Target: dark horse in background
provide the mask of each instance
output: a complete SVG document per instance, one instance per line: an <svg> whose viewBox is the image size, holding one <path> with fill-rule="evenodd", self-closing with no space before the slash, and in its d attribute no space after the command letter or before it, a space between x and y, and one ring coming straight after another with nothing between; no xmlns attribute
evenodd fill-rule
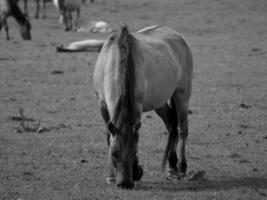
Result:
<svg viewBox="0 0 267 200"><path fill-rule="evenodd" d="M139 164L137 154L138 132L141 125L141 116L143 112L154 110L158 114L165 124L169 134L166 148L162 164L163 170L168 160L168 176L173 176L177 177L185 174L187 169L187 164L185 154L185 144L188 134L188 106L191 93L193 66L192 54L187 43L180 34L170 28L156 25L142 29L136 33L130 33L127 27L123 26L120 31L109 36L104 43L96 63L94 73L94 86L99 100L99 104L102 116L105 122L107 130L107 140L109 147L110 172L106 182L116 182L118 187L127 188L133 188L134 182L140 180L143 174L143 170ZM176 152L178 140L180 141L179 148L179 161Z"/></svg>
<svg viewBox="0 0 267 200"><path fill-rule="evenodd" d="M5 27L6 35L6 39L8 40L10 39L9 34L9 29L7 21L7 18L10 16L14 17L15 21L16 20L20 27L20 30L22 38L26 40L30 40L31 38L31 34L30 29L31 31L31 25L29 20L28 19L22 12L18 5L16 0L0 0L0 32L3 26Z"/></svg>
<svg viewBox="0 0 267 200"><path fill-rule="evenodd" d="M36 8L35 17L36 19L39 18L40 7L41 1L42 1L43 9L43 16L41 17L46 18L46 2L51 1L53 0L50 0L35 0L36 4ZM30 15L28 13L28 0L23 0L24 2L24 12L26 15ZM20 0L16 0L17 2Z"/></svg>
<svg viewBox="0 0 267 200"><path fill-rule="evenodd" d="M46 2L51 2L53 1L55 5L59 1L63 2L63 5L65 1L69 1L67 0L35 0L36 5L35 18L38 19L39 17L40 10L41 4L42 1L42 7L43 13L42 18L45 19L46 17ZM29 15L28 12L28 0L23 0L24 4L24 13L28 15ZM86 0L82 0L83 4ZM91 0L91 3L95 1L93 0ZM72 1L77 1L75 0L69 0ZM17 2L20 0L16 0Z"/></svg>

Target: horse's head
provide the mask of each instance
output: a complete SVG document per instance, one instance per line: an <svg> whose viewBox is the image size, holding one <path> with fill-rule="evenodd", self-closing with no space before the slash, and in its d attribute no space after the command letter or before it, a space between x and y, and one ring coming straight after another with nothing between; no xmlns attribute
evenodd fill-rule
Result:
<svg viewBox="0 0 267 200"><path fill-rule="evenodd" d="M127 123L123 124L122 128L118 128L111 122L109 122L107 127L110 135L110 152L109 152L111 160L117 176L116 181L117 186L124 188L132 188L134 185L133 181L141 179L143 173L142 169L138 164L137 155L138 131L141 125L140 122L133 126Z"/></svg>
<svg viewBox="0 0 267 200"><path fill-rule="evenodd" d="M21 35L24 40L31 40L31 25L28 19L26 19L25 23L20 27Z"/></svg>

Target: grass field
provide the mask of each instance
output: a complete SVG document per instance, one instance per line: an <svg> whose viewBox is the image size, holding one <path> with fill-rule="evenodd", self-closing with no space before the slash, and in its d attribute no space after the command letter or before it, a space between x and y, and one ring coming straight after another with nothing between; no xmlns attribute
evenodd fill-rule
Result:
<svg viewBox="0 0 267 200"><path fill-rule="evenodd" d="M93 38L105 38L108 34L65 32L58 22L58 12L51 3L47 5L47 19L34 19L35 5L30 2L30 14L32 26L32 41L23 41L20 36L18 24L10 17L9 20L11 41L6 41L4 31L0 32L0 199L43 200L138 199L190 199L209 200L249 199L258 200L267 198L267 22L267 0L261 0L164 0L98 0L93 4L87 2L82 9L81 15L84 21L103 20L109 23L113 29L117 29L122 22L127 23L131 31L136 31L148 25L161 24L174 28L187 38L193 51L194 61L194 73L192 97L190 103L191 110L187 148L188 171L205 170L205 181L167 181L160 167L167 138L163 124L154 112L144 113L140 132L139 151L140 162L144 170L144 175L141 181L137 183L133 190L121 190L105 183L108 169L107 162L108 158L104 124L97 108L97 102L92 82L92 75L97 53L86 53L60 54L55 51L56 46L78 40ZM15 120L21 108L26 117L40 121L40 126L46 128L43 132L19 132L20 122ZM35 126L35 122L28 121L24 124L31 127Z"/></svg>

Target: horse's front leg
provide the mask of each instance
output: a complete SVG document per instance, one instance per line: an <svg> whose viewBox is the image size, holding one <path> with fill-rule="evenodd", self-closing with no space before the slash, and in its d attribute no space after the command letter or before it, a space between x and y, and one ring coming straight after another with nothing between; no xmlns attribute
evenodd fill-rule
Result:
<svg viewBox="0 0 267 200"><path fill-rule="evenodd" d="M46 0L43 0L43 19L47 18L46 17Z"/></svg>
<svg viewBox="0 0 267 200"><path fill-rule="evenodd" d="M113 164L111 153L109 149L109 168L108 177L106 178L106 182L109 184L115 183L116 181L115 177L115 173L114 162Z"/></svg>
<svg viewBox="0 0 267 200"><path fill-rule="evenodd" d="M108 121L109 123L110 118L106 103L103 101L102 100L99 104L101 115L105 123L106 128L106 132L108 147L110 144L110 134L108 133L107 126Z"/></svg>
<svg viewBox="0 0 267 200"><path fill-rule="evenodd" d="M106 127L106 134L108 147L110 147L110 134L107 129L107 123L109 122L110 118L106 103L104 101L100 101L99 105L100 107L101 115L105 123ZM106 181L108 184L115 183L115 171L113 163L111 157L111 156L109 152L109 173L107 179L106 177Z"/></svg>

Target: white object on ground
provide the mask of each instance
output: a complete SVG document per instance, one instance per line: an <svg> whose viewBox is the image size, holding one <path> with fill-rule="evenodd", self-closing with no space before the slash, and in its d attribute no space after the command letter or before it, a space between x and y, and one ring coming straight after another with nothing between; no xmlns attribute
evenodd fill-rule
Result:
<svg viewBox="0 0 267 200"><path fill-rule="evenodd" d="M88 25L78 28L77 32L85 32L102 33L108 33L112 32L112 30L108 24L107 22L103 21L90 21L88 24Z"/></svg>
<svg viewBox="0 0 267 200"><path fill-rule="evenodd" d="M70 43L67 47L62 47L64 46L57 47L57 51L60 52L70 52L87 51L92 51L99 52L101 49L103 45L105 40L90 39L86 40L78 41Z"/></svg>

